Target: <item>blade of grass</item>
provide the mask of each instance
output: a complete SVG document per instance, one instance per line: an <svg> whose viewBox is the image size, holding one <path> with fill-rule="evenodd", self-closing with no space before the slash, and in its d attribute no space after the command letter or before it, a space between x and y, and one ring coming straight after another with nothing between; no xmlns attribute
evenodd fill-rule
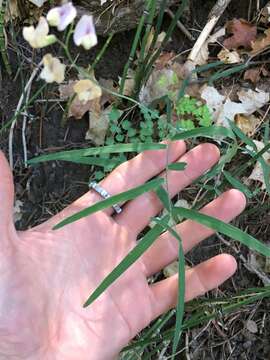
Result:
<svg viewBox="0 0 270 360"><path fill-rule="evenodd" d="M239 65L234 67L227 70L226 70L219 72L216 73L209 78L209 85L213 85L214 82L221 79L229 76L244 70L248 68L249 66L249 62L246 63L241 65Z"/></svg>
<svg viewBox="0 0 270 360"><path fill-rule="evenodd" d="M136 95L139 91L141 86L141 80L143 76L145 69L145 63L146 65L145 58L146 57L145 53L147 42L150 34L151 28L153 24L153 20L155 15L156 5L157 0L151 0L151 2L148 16L146 22L146 27L144 35L142 41L138 59L138 63L134 80L135 81L134 86L133 95L136 99Z"/></svg>
<svg viewBox="0 0 270 360"><path fill-rule="evenodd" d="M155 225L137 244L136 247L131 250L128 254L112 271L100 284L90 296L87 300L83 306L84 308L92 304L103 292L123 274L131 265L135 263L154 242L163 231L163 227L159 225Z"/></svg>
<svg viewBox="0 0 270 360"><path fill-rule="evenodd" d="M209 127L205 127L184 131L172 137L172 141L179 140L183 140L191 138L203 137L207 137L215 139L218 137L227 137L232 139L235 140L235 136L233 132L229 129L221 126L211 126Z"/></svg>
<svg viewBox="0 0 270 360"><path fill-rule="evenodd" d="M254 303L257 301L270 297L270 286L264 288L252 289L254 293L249 295L247 291L242 293L245 295L245 292L247 292L246 297L249 297L239 302L238 297L231 297L227 299L224 299L229 305L224 306L222 310L222 314L230 314L244 306ZM205 315L205 309L201 311L201 316L192 316L189 320L184 321L183 326L183 330L191 329L199 325L207 322L212 319L216 319L219 314L219 311L215 311L211 314ZM161 337L157 336L150 339L139 340L132 344L124 348L123 351L153 344L160 343ZM162 340L164 341L171 340L174 335L174 328L166 330L162 334ZM209 298L205 301L209 304Z"/></svg>
<svg viewBox="0 0 270 360"><path fill-rule="evenodd" d="M146 8L143 12L142 16L141 16L139 24L138 24L135 36L130 53L129 58L126 64L125 65L122 77L120 83L120 89L119 91L120 95L124 95L123 94L125 83L130 66L134 59L142 31L144 24L150 8L151 2L152 1L148 0Z"/></svg>
<svg viewBox="0 0 270 360"><path fill-rule="evenodd" d="M248 190L250 189L242 183L230 174L230 172L224 170L223 173L228 182L235 188L239 190L244 193L247 197L247 198L251 199L253 196L253 195L252 191Z"/></svg>
<svg viewBox="0 0 270 360"><path fill-rule="evenodd" d="M107 167L105 166L111 165L115 167L121 164L123 162L118 160L110 158L111 159L99 157L75 157L71 159L60 159L62 161L73 162L73 163L89 165L91 166L93 165L103 167ZM57 160L59 160L58 159L54 159Z"/></svg>
<svg viewBox="0 0 270 360"><path fill-rule="evenodd" d="M34 164L46 161L56 160L60 160L73 161L79 158L88 156L117 153L134 152L139 152L147 150L158 150L167 148L167 144L151 143L141 143L137 144L122 144L112 145L101 147L97 147L75 150L63 151L51 154L39 156L28 161L28 164Z"/></svg>
<svg viewBox="0 0 270 360"><path fill-rule="evenodd" d="M245 245L252 250L254 250L261 254L265 256L270 257L270 247L264 244L256 239L252 236L244 232L230 224L227 224L217 219L198 212L194 210L177 207L174 207L173 212L188 219L190 219L210 228L227 236L231 237L231 238L240 242Z"/></svg>
<svg viewBox="0 0 270 360"><path fill-rule="evenodd" d="M55 230L62 228L64 226L77 221L82 218L112 206L115 204L120 203L131 200L141 195L146 192L154 190L160 186L164 183L164 179L160 178L149 181L145 185L141 185L132 189L110 197L91 206L69 217L68 217L56 225L52 228Z"/></svg>
<svg viewBox="0 0 270 360"><path fill-rule="evenodd" d="M154 64L158 58L161 52L166 45L169 40L170 39L178 21L182 15L187 5L188 1L186 0L182 0L181 4L178 8L175 14L175 16L171 22L164 38L160 47L156 51L151 58L148 63L145 70L145 74L144 81L146 82L148 79L152 71L152 68Z"/></svg>
<svg viewBox="0 0 270 360"><path fill-rule="evenodd" d="M191 72L184 80L181 87L180 88L178 93L177 100L178 101L185 95L186 91L187 88L191 81L192 81L193 77L194 74L198 74L205 71L219 67L224 65L224 63L220 61L219 61L208 64L204 65L203 65L191 71Z"/></svg>
<svg viewBox="0 0 270 360"><path fill-rule="evenodd" d="M182 171L186 169L187 165L188 164L183 162L179 162L177 163L173 163L168 165L168 170L177 171Z"/></svg>
<svg viewBox="0 0 270 360"><path fill-rule="evenodd" d="M182 241L178 233L162 219L158 218L153 218L153 221L160 225L174 237L175 237L178 242L178 260L179 258L178 267L178 292L176 312L176 323L174 336L173 343L172 356L172 360L174 360L178 345L181 338L182 330L182 326L184 314L185 294L185 261L183 249L182 245Z"/></svg>

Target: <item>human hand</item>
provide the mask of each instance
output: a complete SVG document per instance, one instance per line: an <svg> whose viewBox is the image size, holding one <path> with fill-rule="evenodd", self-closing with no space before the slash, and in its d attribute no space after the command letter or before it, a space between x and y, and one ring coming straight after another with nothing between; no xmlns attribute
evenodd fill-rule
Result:
<svg viewBox="0 0 270 360"><path fill-rule="evenodd" d="M52 230L53 226L65 218L100 200L100 196L92 190L50 220L28 231L16 232L13 223L13 183L12 176L4 156L0 153L0 171L1 175L0 192L0 231L1 235L0 250L0 359L55 360L61 359L68 360L80 359L105 360L115 358L123 346L155 318L175 305L177 296L177 275L149 286L147 278L177 258L178 243L170 234L164 233L145 254L90 306L86 308L81 307L89 295L135 245L137 236L147 225L152 217L159 213L162 207L155 193L146 193L125 205L121 214L115 216L112 209L107 209L68 225L57 231ZM145 152L118 167L100 184L112 195L135 187L158 175L162 176L167 160L166 150ZM219 158L218 148L211 144L203 144L186 153L185 144L181 142L176 142L169 145L169 162L181 161L188 164L185 170L181 172L170 171L167 176L171 196L175 195L217 162ZM220 285L236 271L236 262L230 255L222 254L186 271L186 288L185 299L188 301ZM238 190L229 190L202 209L204 213L228 222L240 213L245 207L245 198ZM176 226L182 239L184 251L187 252L201 241L212 234L212 230L188 220Z"/></svg>

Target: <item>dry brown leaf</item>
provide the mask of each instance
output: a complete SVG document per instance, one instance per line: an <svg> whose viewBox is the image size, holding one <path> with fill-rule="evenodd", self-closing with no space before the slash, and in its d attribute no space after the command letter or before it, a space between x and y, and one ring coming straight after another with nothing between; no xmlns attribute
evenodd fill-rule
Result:
<svg viewBox="0 0 270 360"><path fill-rule="evenodd" d="M270 47L270 28L266 30L263 35L252 41L252 49L251 53L252 55L256 55L262 52L269 47Z"/></svg>
<svg viewBox="0 0 270 360"><path fill-rule="evenodd" d="M223 49L217 55L220 60L227 64L231 64L238 63L242 61L240 56L238 52L234 50L235 51L230 51L227 49Z"/></svg>
<svg viewBox="0 0 270 360"><path fill-rule="evenodd" d="M245 72L244 76L244 80L249 80L255 84L260 80L261 70L261 68L252 68L254 69L249 69Z"/></svg>
<svg viewBox="0 0 270 360"><path fill-rule="evenodd" d="M262 189L264 190L266 187L263 170L261 166L260 162L257 162L251 174L248 178L248 180L252 180L261 182L262 184ZM255 140L253 140L256 146L258 151L261 151L265 146L265 144L263 142ZM267 164L270 166L270 154L267 152L265 152L262 156Z"/></svg>
<svg viewBox="0 0 270 360"><path fill-rule="evenodd" d="M173 52L163 52L159 57L155 63L155 69L157 70L161 70L169 65L170 65L171 61L175 56L175 53Z"/></svg>
<svg viewBox="0 0 270 360"><path fill-rule="evenodd" d="M168 95L172 98L176 97L176 93L180 86L180 81L175 71L171 69L165 68L161 70L154 70L149 78L147 82L142 88L139 95L140 102L147 104L166 95Z"/></svg>
<svg viewBox="0 0 270 360"><path fill-rule="evenodd" d="M100 98L98 98L85 102L85 103L79 100L78 96L75 96L75 97L69 107L68 117L73 117L77 119L81 119L87 111L90 111L99 114L101 109L100 108ZM74 81L70 80L68 84L64 85L60 85L59 88L60 98L63 100L67 100L67 101L73 97L75 95L74 86L77 82L78 81Z"/></svg>
<svg viewBox="0 0 270 360"><path fill-rule="evenodd" d="M250 137L254 134L256 130L258 125L259 125L261 120L257 117L253 115L248 116L246 115L241 114L237 114L235 118L235 122L238 127L240 128L243 133Z"/></svg>
<svg viewBox="0 0 270 360"><path fill-rule="evenodd" d="M118 87L112 79L107 79L99 78L99 83L102 88L103 88L101 100L100 99L101 107L103 107L107 102L111 103L115 101L115 96L109 92L110 91L117 93L118 93ZM109 91L106 91L106 89L109 90Z"/></svg>
<svg viewBox="0 0 270 360"><path fill-rule="evenodd" d="M89 130L87 131L85 139L93 141L94 144L98 146L103 145L104 143L108 128L109 124L109 114L110 114L112 110L112 106L110 106L104 110L99 114L93 112L89 113Z"/></svg>
<svg viewBox="0 0 270 360"><path fill-rule="evenodd" d="M237 49L241 47L245 49L251 49L252 44L253 43L251 42L256 40L257 32L257 27L243 19L232 19L234 20L228 22L226 26L227 32L232 35L232 36L226 39L223 44L225 47L231 50L233 49Z"/></svg>

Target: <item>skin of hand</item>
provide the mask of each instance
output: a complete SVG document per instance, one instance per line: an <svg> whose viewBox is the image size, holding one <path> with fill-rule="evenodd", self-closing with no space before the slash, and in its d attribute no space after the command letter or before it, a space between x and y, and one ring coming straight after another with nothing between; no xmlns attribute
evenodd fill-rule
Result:
<svg viewBox="0 0 270 360"><path fill-rule="evenodd" d="M147 225L152 217L163 208L154 193L147 193L124 205L122 214L114 215L112 208L99 212L57 230L52 230L53 226L65 218L100 200L100 196L92 190L45 223L27 231L17 232L13 224L13 210L14 192L12 175L4 155L0 152L0 172L1 176L0 191L0 290L0 359L55 360L103 360L116 359L120 351L134 336L154 319L175 305L177 294L177 275L149 286L147 278L177 258L177 242L169 233L164 233L141 258L89 307L81 307L89 295L135 245L138 235ZM167 162L187 162L185 171L170 171L167 176L171 197L190 184L219 160L219 152L216 146L209 144L202 144L187 152L184 142L169 143L168 150L146 151L115 169L101 184L109 193L114 194L127 190L144 183L155 176L165 176L163 172ZM236 269L236 261L230 255L221 254L186 271L186 302L217 287L232 275ZM227 222L242 212L245 206L245 198L238 190L229 190L200 210L204 213ZM192 221L185 221L176 227L183 240L184 251L187 252L213 232L209 229Z"/></svg>

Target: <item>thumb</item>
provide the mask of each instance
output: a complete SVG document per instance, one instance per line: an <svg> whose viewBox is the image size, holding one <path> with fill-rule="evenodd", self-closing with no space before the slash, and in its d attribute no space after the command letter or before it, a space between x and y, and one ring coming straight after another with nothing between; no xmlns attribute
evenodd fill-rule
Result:
<svg viewBox="0 0 270 360"><path fill-rule="evenodd" d="M13 177L8 163L3 153L0 150L0 229L4 231L6 230L1 227L4 226L7 230L6 225L10 226L11 223L13 223L13 210L14 192Z"/></svg>

